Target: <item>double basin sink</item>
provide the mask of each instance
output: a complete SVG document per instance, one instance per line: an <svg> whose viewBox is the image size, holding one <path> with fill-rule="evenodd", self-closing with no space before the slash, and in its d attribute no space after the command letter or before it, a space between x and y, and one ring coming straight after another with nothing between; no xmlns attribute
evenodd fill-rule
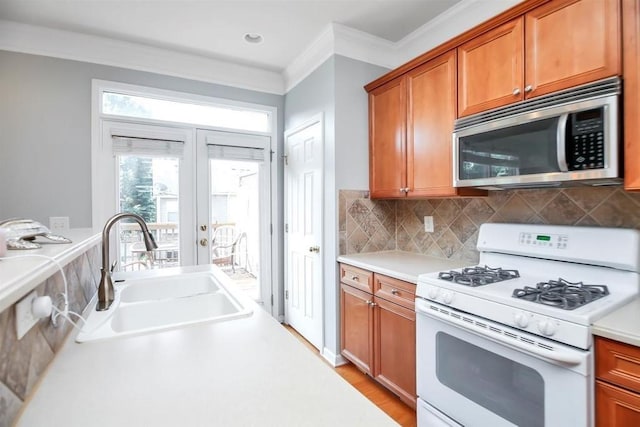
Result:
<svg viewBox="0 0 640 427"><path fill-rule="evenodd" d="M91 310L87 316L86 322L76 337L76 342L83 342L143 334L159 330L170 329L206 322L225 321L248 316L252 313L252 309L229 291L224 283L211 271L204 272L178 273L172 275L156 277L140 277L130 276L126 280L114 280L115 300L107 311L95 311L95 304L90 304Z"/></svg>

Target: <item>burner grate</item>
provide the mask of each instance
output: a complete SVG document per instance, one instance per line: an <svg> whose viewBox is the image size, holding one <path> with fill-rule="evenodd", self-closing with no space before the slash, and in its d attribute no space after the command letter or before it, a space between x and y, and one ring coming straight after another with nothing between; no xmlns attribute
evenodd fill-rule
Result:
<svg viewBox="0 0 640 427"><path fill-rule="evenodd" d="M438 274L438 278L444 280L449 281L463 285L474 287L480 286L520 277L518 270L511 270L499 268L493 268L486 266L481 266L467 267L459 271L452 270L447 272L441 272Z"/></svg>
<svg viewBox="0 0 640 427"><path fill-rule="evenodd" d="M538 282L535 287L526 286L522 289L515 289L512 295L513 297L533 302L551 306L555 306L565 310L572 310L610 294L606 285L586 285L582 282L570 282L564 279L560 278L557 280L551 280L547 282Z"/></svg>

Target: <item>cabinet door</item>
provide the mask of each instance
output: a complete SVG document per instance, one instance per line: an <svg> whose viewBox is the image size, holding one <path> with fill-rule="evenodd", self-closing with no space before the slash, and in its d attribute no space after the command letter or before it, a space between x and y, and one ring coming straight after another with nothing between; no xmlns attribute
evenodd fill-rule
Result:
<svg viewBox="0 0 640 427"><path fill-rule="evenodd" d="M502 25L465 43L458 48L458 110L459 116L465 116L509 104L523 99L523 75L524 45L523 18L519 18Z"/></svg>
<svg viewBox="0 0 640 427"><path fill-rule="evenodd" d="M625 190L640 190L640 124L637 119L640 115L640 77L640 0L623 0L622 10L623 22L623 42L624 108L624 159L625 163L624 176Z"/></svg>
<svg viewBox="0 0 640 427"><path fill-rule="evenodd" d="M398 78L374 90L369 94L370 170L370 189L372 198L385 198L404 197L405 193L401 190L406 186L406 99L404 78Z"/></svg>
<svg viewBox="0 0 640 427"><path fill-rule="evenodd" d="M341 354L356 365L357 367L370 375L373 375L373 316L372 295L359 290L345 284L341 284L341 298L340 302L341 312Z"/></svg>
<svg viewBox="0 0 640 427"><path fill-rule="evenodd" d="M455 51L451 51L411 71L407 77L408 101L407 150L407 184L409 197L439 196L454 195L457 193L452 185L452 138L453 124L456 117L456 60Z"/></svg>
<svg viewBox="0 0 640 427"><path fill-rule="evenodd" d="M640 395L628 391L597 380L596 383L596 427L629 426L636 426L640 425Z"/></svg>
<svg viewBox="0 0 640 427"><path fill-rule="evenodd" d="M377 297L373 300L377 304L375 308L375 351L376 357L375 378L396 394L406 403L414 409L416 405L416 363L415 312L406 308Z"/></svg>
<svg viewBox="0 0 640 427"><path fill-rule="evenodd" d="M525 28L526 38L525 49L526 55L525 64L525 95L529 97L541 95L619 74L621 69L620 52L620 27L619 0L557 0L545 4L526 14Z"/></svg>

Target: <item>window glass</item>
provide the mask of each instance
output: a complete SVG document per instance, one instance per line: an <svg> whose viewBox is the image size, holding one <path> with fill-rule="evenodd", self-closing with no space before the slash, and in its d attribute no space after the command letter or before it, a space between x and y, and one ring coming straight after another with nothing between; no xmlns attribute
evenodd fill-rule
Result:
<svg viewBox="0 0 640 427"><path fill-rule="evenodd" d="M193 124L261 132L270 132L270 116L268 112L217 105L207 105L166 100L111 92L104 92L102 98L102 110L104 114Z"/></svg>
<svg viewBox="0 0 640 427"><path fill-rule="evenodd" d="M142 155L118 155L119 173L119 211L139 214L146 222L159 247L151 253L147 252L139 225L134 222L119 222L119 264L121 270L135 270L176 266L180 264L179 247L179 159L154 157Z"/></svg>

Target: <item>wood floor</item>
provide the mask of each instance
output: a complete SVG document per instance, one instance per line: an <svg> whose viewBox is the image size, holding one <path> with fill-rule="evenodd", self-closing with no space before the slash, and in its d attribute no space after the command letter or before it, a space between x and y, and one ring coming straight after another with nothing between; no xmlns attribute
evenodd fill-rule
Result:
<svg viewBox="0 0 640 427"><path fill-rule="evenodd" d="M352 364L350 363L333 369L372 402L402 426L415 427L417 423L415 410L409 407L401 401L398 397L371 378L359 370ZM326 362L319 354L318 350L287 324L283 326L303 343L308 348Z"/></svg>

